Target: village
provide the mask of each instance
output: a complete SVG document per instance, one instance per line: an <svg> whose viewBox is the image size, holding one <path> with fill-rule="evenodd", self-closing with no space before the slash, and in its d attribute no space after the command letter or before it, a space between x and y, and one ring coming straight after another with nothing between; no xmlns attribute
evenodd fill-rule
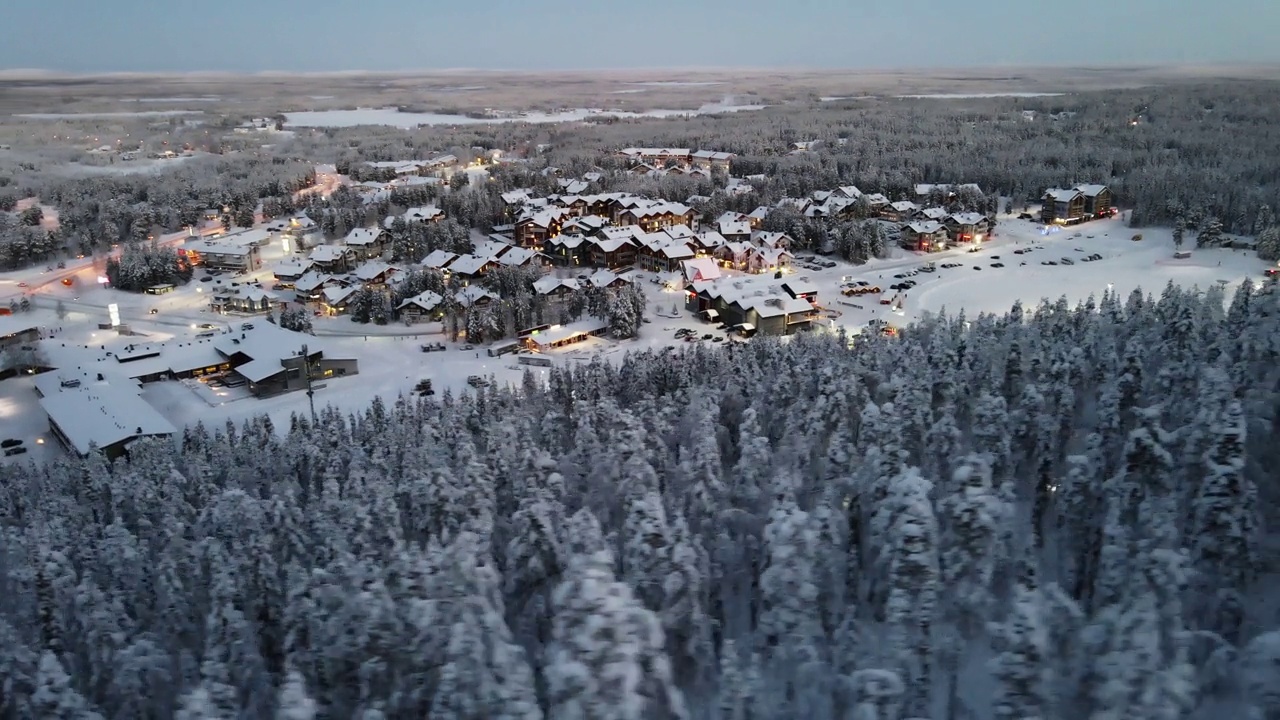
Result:
<svg viewBox="0 0 1280 720"><path fill-rule="evenodd" d="M344 399L482 389L565 363L618 358L628 349L748 342L763 335L784 338L810 331L889 335L933 306L914 299L956 284L956 267L1018 270L1031 283L1049 267L1075 263L1044 246L1068 238L1078 261L1086 264L1131 249L1111 191L1098 183L1048 189L1037 213L1018 212L969 183L916 185L911 196L895 199L847 185L739 213L699 214L699 197L678 202L600 189L601 173L554 178L558 194L519 189L501 194L507 222L471 232L465 241L425 252L415 263L392 259L397 236L448 219L438 205L405 206L378 222L326 239L319 219L304 213L267 219L259 209L250 228L231 228L224 209L212 208L185 231L154 239L191 273L188 283L157 283L132 294L112 287L105 264L126 258L83 258L20 280L2 327L8 370L32 385L33 395L16 401L36 440L6 448L7 457L59 447L82 456L97 448L115 457L140 437L173 435L195 420L243 417L267 410L285 422L289 413L314 413L318 391L339 380ZM316 169L319 193L347 186L367 203L385 201L399 187L483 184L485 163L500 163L500 152L464 162L449 154L425 160L370 162L360 172L385 179L356 181L327 166ZM861 266L842 260L829 244L805 251L787 232L764 229L774 211L816 221L862 219L874 228L876 257ZM733 153L675 148L627 148L617 151L632 175L725 175L724 193L742 193L754 178L733 176ZM1098 242L1110 251L1086 253L1079 245ZM1086 280L1091 292L1113 284Z"/></svg>

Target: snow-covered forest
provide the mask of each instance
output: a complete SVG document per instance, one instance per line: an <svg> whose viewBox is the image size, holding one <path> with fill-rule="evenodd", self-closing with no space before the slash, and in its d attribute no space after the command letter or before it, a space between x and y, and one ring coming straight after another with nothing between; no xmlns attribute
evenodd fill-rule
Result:
<svg viewBox="0 0 1280 720"><path fill-rule="evenodd" d="M23 718L512 718L936 720L1280 717L1280 635L1274 602L1276 555L1268 533L1278 516L1280 296L1246 285L1232 299L1168 287L1157 297L1109 295L1074 308L1061 301L996 317L931 317L894 338L846 338L826 333L713 349L636 353L614 366L601 361L528 373L521 386L427 399L387 398L357 416L324 411L280 429L261 419L236 427L188 429L177 453L166 443L142 442L112 467L98 457L0 470L0 719Z"/></svg>

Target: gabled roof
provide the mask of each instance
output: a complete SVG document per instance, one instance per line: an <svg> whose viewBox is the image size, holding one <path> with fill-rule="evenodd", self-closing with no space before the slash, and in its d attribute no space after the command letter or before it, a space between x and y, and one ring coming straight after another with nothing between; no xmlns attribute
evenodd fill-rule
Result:
<svg viewBox="0 0 1280 720"><path fill-rule="evenodd" d="M1074 189L1052 188L1046 191L1045 197L1055 202L1069 202L1082 195L1081 191Z"/></svg>
<svg viewBox="0 0 1280 720"><path fill-rule="evenodd" d="M943 229L942 224L936 221L930 220L923 220L910 223L905 226L916 234L933 234Z"/></svg>
<svg viewBox="0 0 1280 720"><path fill-rule="evenodd" d="M444 211L435 206L423 206L408 209L401 217L407 222L422 222L431 221L444 216Z"/></svg>
<svg viewBox="0 0 1280 720"><path fill-rule="evenodd" d="M565 288L571 290L578 290L579 284L577 280L572 278L561 278L549 276L538 279L532 285L534 291L543 295L551 294L561 288Z"/></svg>
<svg viewBox="0 0 1280 720"><path fill-rule="evenodd" d="M309 269L309 271L299 277L295 283L295 290L303 292L311 292L329 282L335 280L334 276Z"/></svg>
<svg viewBox="0 0 1280 720"><path fill-rule="evenodd" d="M519 189L500 194L504 203L511 205L521 204L532 198L532 192L527 189Z"/></svg>
<svg viewBox="0 0 1280 720"><path fill-rule="evenodd" d="M932 220L944 220L949 214L945 208L937 207L931 207L929 208L925 208L919 212L924 218Z"/></svg>
<svg viewBox="0 0 1280 720"><path fill-rule="evenodd" d="M887 197L880 193L873 193L865 196L869 204L873 206L890 204Z"/></svg>
<svg viewBox="0 0 1280 720"><path fill-rule="evenodd" d="M773 248L779 247L783 245L789 245L793 244L792 238L785 233L779 232L762 232L764 231L753 234L752 241L761 246Z"/></svg>
<svg viewBox="0 0 1280 720"><path fill-rule="evenodd" d="M354 274L357 279L367 282L376 279L381 275L397 272L400 269L382 261L371 261L363 264L356 268Z"/></svg>
<svg viewBox="0 0 1280 720"><path fill-rule="evenodd" d="M976 225L987 219L982 213L971 212L965 213L953 213L947 217L954 223L960 225Z"/></svg>
<svg viewBox="0 0 1280 720"><path fill-rule="evenodd" d="M473 244L473 254L479 257L483 257L495 260L516 249L516 247L506 242L487 238Z"/></svg>
<svg viewBox="0 0 1280 720"><path fill-rule="evenodd" d="M443 301L443 297L436 293L431 291L425 291L416 295L401 302L397 307L398 310L408 307L416 307L426 312L430 312L436 309Z"/></svg>
<svg viewBox="0 0 1280 720"><path fill-rule="evenodd" d="M476 275L483 271L485 267L495 261L489 257L480 257L468 254L460 256L451 263L448 268L451 273L463 275Z"/></svg>
<svg viewBox="0 0 1280 720"><path fill-rule="evenodd" d="M320 245L313 248L308 257L311 261L323 263L328 262L333 262L349 256L351 252L350 248L341 246L329 245Z"/></svg>
<svg viewBox="0 0 1280 720"><path fill-rule="evenodd" d="M626 246L635 246L638 241L630 237L618 237L610 239L598 238L593 239L593 244L597 250L607 253L614 252Z"/></svg>
<svg viewBox="0 0 1280 720"><path fill-rule="evenodd" d="M589 239L581 234L562 234L549 239L544 244L544 248L563 247L567 249L573 249L579 247Z"/></svg>
<svg viewBox="0 0 1280 720"><path fill-rule="evenodd" d="M750 218L757 219L765 219L769 214L771 209L766 206L757 206L749 215Z"/></svg>
<svg viewBox="0 0 1280 720"><path fill-rule="evenodd" d="M425 267L439 270L446 268L459 257L457 254L438 249L429 253L420 263Z"/></svg>
<svg viewBox="0 0 1280 720"><path fill-rule="evenodd" d="M712 249L727 244L729 241L717 231L705 231L695 235L695 241L699 243L702 247Z"/></svg>
<svg viewBox="0 0 1280 720"><path fill-rule="evenodd" d="M496 295L479 285L473 284L465 287L458 291L455 296L458 302L464 307L469 308L484 299L497 299Z"/></svg>
<svg viewBox="0 0 1280 720"><path fill-rule="evenodd" d="M1081 185L1076 185L1074 189L1078 190L1087 197L1094 197L1107 190L1107 186L1100 184L1083 184Z"/></svg>
<svg viewBox="0 0 1280 720"><path fill-rule="evenodd" d="M692 158L716 161L726 161L736 157L736 153L702 150L692 152Z"/></svg>
<svg viewBox="0 0 1280 720"><path fill-rule="evenodd" d="M378 241L381 236L381 231L373 228L355 228L350 231L343 240L344 244L351 246L364 246L371 245Z"/></svg>
<svg viewBox="0 0 1280 720"><path fill-rule="evenodd" d="M911 201L904 201L891 202L890 207L897 212L911 212L920 209L919 205Z"/></svg>
<svg viewBox="0 0 1280 720"><path fill-rule="evenodd" d="M750 235L752 231L750 220L736 220L728 222L719 222L718 229L720 234L726 236L733 236Z"/></svg>
<svg viewBox="0 0 1280 720"><path fill-rule="evenodd" d="M530 249L518 247L514 247L497 258L498 263L505 266L521 266L526 264L538 256L538 253Z"/></svg>
<svg viewBox="0 0 1280 720"><path fill-rule="evenodd" d="M273 273L276 278L285 277L300 277L313 268L313 264L310 260L302 259L292 259L276 263L273 267Z"/></svg>
<svg viewBox="0 0 1280 720"><path fill-rule="evenodd" d="M599 288L606 287L620 280L626 282L631 282L630 278L625 275L618 274L602 268L587 278L587 282L593 286Z"/></svg>
<svg viewBox="0 0 1280 720"><path fill-rule="evenodd" d="M350 299L358 290L358 288L338 285L325 288L322 293L325 304L332 306L340 304Z"/></svg>
<svg viewBox="0 0 1280 720"><path fill-rule="evenodd" d="M721 278L720 269L716 262L708 258L684 259L681 264L684 277L686 282L694 282L714 280Z"/></svg>
<svg viewBox="0 0 1280 720"><path fill-rule="evenodd" d="M853 185L839 186L832 194L851 199L855 199L862 196L862 193L860 189Z"/></svg>
<svg viewBox="0 0 1280 720"><path fill-rule="evenodd" d="M732 211L728 211L723 213L716 219L716 223L718 224L730 222L750 221L750 216L740 213Z"/></svg>

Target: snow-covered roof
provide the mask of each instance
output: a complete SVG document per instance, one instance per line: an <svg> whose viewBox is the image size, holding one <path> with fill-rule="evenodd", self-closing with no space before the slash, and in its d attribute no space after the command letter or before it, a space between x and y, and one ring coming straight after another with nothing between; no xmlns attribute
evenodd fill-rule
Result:
<svg viewBox="0 0 1280 720"><path fill-rule="evenodd" d="M1075 189L1079 191L1087 197L1095 197L1107 189L1107 185L1097 184L1083 184L1081 185L1076 185Z"/></svg>
<svg viewBox="0 0 1280 720"><path fill-rule="evenodd" d="M494 294L476 283L465 287L458 291L455 296L459 303L464 307L470 307L486 298L492 300L498 298Z"/></svg>
<svg viewBox="0 0 1280 720"><path fill-rule="evenodd" d="M714 249L729 243L729 239L714 230L705 230L693 236L702 247Z"/></svg>
<svg viewBox="0 0 1280 720"><path fill-rule="evenodd" d="M1045 196L1055 202L1070 202L1082 194L1079 190L1074 189L1052 188L1046 191Z"/></svg>
<svg viewBox="0 0 1280 720"><path fill-rule="evenodd" d="M619 280L630 282L630 278L624 275L618 274L605 269L600 269L587 278L587 282L593 286L599 288L606 287Z"/></svg>
<svg viewBox="0 0 1280 720"><path fill-rule="evenodd" d="M537 257L538 253L530 249L512 246L509 250L499 256L497 260L499 264L507 266L521 266L526 264Z"/></svg>
<svg viewBox="0 0 1280 720"><path fill-rule="evenodd" d="M444 215L444 211L435 206L423 206L409 209L400 216L407 222L426 222L436 220Z"/></svg>
<svg viewBox="0 0 1280 720"><path fill-rule="evenodd" d="M335 279L333 275L323 273L313 270L309 270L296 280L294 284L295 290L303 292L310 292Z"/></svg>
<svg viewBox="0 0 1280 720"><path fill-rule="evenodd" d="M477 242L473 243L473 255L490 259L498 259L502 257L506 254L516 249L516 247L505 241L501 241L490 238L486 238Z"/></svg>
<svg viewBox="0 0 1280 720"><path fill-rule="evenodd" d="M721 214L716 220L717 224L737 222L746 221L750 221L751 217L745 214L732 211L728 211Z"/></svg>
<svg viewBox="0 0 1280 720"><path fill-rule="evenodd" d="M797 297L807 295L816 295L819 290L818 286L813 282L809 280L801 278L788 280L782 284L782 288L792 295Z"/></svg>
<svg viewBox="0 0 1280 720"><path fill-rule="evenodd" d="M716 151L700 150L692 153L692 158L719 161L726 161L736 157L735 153Z"/></svg>
<svg viewBox="0 0 1280 720"><path fill-rule="evenodd" d="M420 263L425 267L439 270L447 267L458 258L457 254L438 249L429 253Z"/></svg>
<svg viewBox="0 0 1280 720"><path fill-rule="evenodd" d="M377 242L383 233L377 228L355 228L350 231L343 240L344 244L351 246L364 246L371 245Z"/></svg>
<svg viewBox="0 0 1280 720"><path fill-rule="evenodd" d="M549 346L578 336L595 334L607 329L608 323L603 320L592 318L561 326L554 326L550 329L530 336L529 340L539 346Z"/></svg>
<svg viewBox="0 0 1280 720"><path fill-rule="evenodd" d="M719 279L721 275L720 269L714 260L707 258L685 259L681 264L684 277L687 282L707 281Z"/></svg>
<svg viewBox="0 0 1280 720"><path fill-rule="evenodd" d="M576 195L586 191L589 187L589 183L582 180L561 180L560 185L565 192L571 195Z"/></svg>
<svg viewBox="0 0 1280 720"><path fill-rule="evenodd" d="M346 301L357 292L357 288L353 287L339 285L325 288L322 292L323 299L326 304L331 306L338 305Z"/></svg>
<svg viewBox="0 0 1280 720"><path fill-rule="evenodd" d="M748 308L755 311L760 317L774 317L782 315L788 315L813 311L813 305L806 300L785 296L783 297L775 297L759 298L749 304Z"/></svg>
<svg viewBox="0 0 1280 720"><path fill-rule="evenodd" d="M374 261L364 263L357 268L353 274L360 280L365 282L377 279L381 275L398 271L400 269L382 261Z"/></svg>
<svg viewBox="0 0 1280 720"><path fill-rule="evenodd" d="M949 214L945 208L937 207L931 207L929 208L925 208L919 212L924 218L932 220L944 220Z"/></svg>
<svg viewBox="0 0 1280 720"><path fill-rule="evenodd" d="M437 308L443 301L443 297L436 293L431 291L424 291L416 295L401 302L396 309L402 309L406 307L413 306L422 309L423 311L430 312Z"/></svg>
<svg viewBox="0 0 1280 720"><path fill-rule="evenodd" d="M987 219L981 213L971 212L966 213L954 213L949 216L950 220L956 224L961 225L976 225Z"/></svg>
<svg viewBox="0 0 1280 720"><path fill-rule="evenodd" d="M558 246L568 249L573 249L578 247L588 240L585 236L578 234L562 234L545 241L544 246L549 248Z"/></svg>
<svg viewBox="0 0 1280 720"><path fill-rule="evenodd" d="M752 231L751 223L747 220L737 220L726 222L719 222L718 227L719 233L724 236L731 236L750 235Z"/></svg>
<svg viewBox="0 0 1280 720"><path fill-rule="evenodd" d="M919 209L919 206L915 203L911 201L904 201L891 202L890 206L894 211L902 213L903 212L911 212Z"/></svg>
<svg viewBox="0 0 1280 720"><path fill-rule="evenodd" d="M874 206L881 205L886 205L890 202L886 196L880 193L873 193L865 196L869 204Z"/></svg>
<svg viewBox="0 0 1280 720"><path fill-rule="evenodd" d="M520 204L532 198L532 192L527 189L519 189L500 194L504 203L511 205Z"/></svg>
<svg viewBox="0 0 1280 720"><path fill-rule="evenodd" d="M312 268L313 264L310 260L302 259L292 259L278 262L273 267L273 273L276 278L285 277L300 277Z"/></svg>
<svg viewBox="0 0 1280 720"><path fill-rule="evenodd" d="M77 453L84 455L91 451L91 446L102 448L143 436L170 435L176 433L176 428L140 396L140 388L132 382L97 382L95 374L95 382L82 382L76 387L54 387L39 400L43 409Z"/></svg>
<svg viewBox="0 0 1280 720"><path fill-rule="evenodd" d="M534 291L543 295L550 294L561 288L565 288L575 290L579 288L579 284L577 280L572 278L561 278L549 276L538 279L532 284Z"/></svg>
<svg viewBox="0 0 1280 720"><path fill-rule="evenodd" d="M194 245L188 248L201 254L214 255L224 255L236 257L246 257L252 254L255 250L254 245L243 245L207 241L203 243Z"/></svg>
<svg viewBox="0 0 1280 720"><path fill-rule="evenodd" d="M933 234L943 229L942 223L932 220L924 220L910 223L905 226L915 234Z"/></svg>
<svg viewBox="0 0 1280 720"><path fill-rule="evenodd" d="M311 261L323 263L328 262L333 262L347 257L351 251L346 247L331 245L320 245L313 248L308 257Z"/></svg>
<svg viewBox="0 0 1280 720"><path fill-rule="evenodd" d="M599 251L607 253L614 252L625 246L635 246L638 240L628 237L622 237L620 238L610 238L604 239L598 238L594 239L594 245Z"/></svg>
<svg viewBox="0 0 1280 720"><path fill-rule="evenodd" d="M635 226L612 226L603 228L597 233L600 238L606 240L621 240L629 242L635 241L643 232Z"/></svg>
<svg viewBox="0 0 1280 720"><path fill-rule="evenodd" d="M489 263L494 261L491 257L484 257L468 254L457 257L450 265L448 269L452 273L463 275L472 275L479 274Z"/></svg>
<svg viewBox="0 0 1280 720"><path fill-rule="evenodd" d="M855 199L863 195L860 189L853 185L846 186L839 186L832 194L851 199Z"/></svg>
<svg viewBox="0 0 1280 720"><path fill-rule="evenodd" d="M752 211L752 212L748 214L751 219L765 219L769 214L771 209L766 206L759 206Z"/></svg>
<svg viewBox="0 0 1280 720"><path fill-rule="evenodd" d="M792 240L789 235L781 232L770 232L762 231L754 234L751 240L760 246L774 248L792 244Z"/></svg>

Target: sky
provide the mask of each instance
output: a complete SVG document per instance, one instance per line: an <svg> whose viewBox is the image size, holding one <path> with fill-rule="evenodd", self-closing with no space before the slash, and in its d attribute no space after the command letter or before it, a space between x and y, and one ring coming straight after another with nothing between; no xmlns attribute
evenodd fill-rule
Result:
<svg viewBox="0 0 1280 720"><path fill-rule="evenodd" d="M42 0L6 3L0 30L0 70L40 69L76 72L300 71L305 72L438 70L448 69L551 70L766 67L829 69L1012 66L1243 63L1280 62L1280 0L964 0L397 0L167 0Z"/></svg>

